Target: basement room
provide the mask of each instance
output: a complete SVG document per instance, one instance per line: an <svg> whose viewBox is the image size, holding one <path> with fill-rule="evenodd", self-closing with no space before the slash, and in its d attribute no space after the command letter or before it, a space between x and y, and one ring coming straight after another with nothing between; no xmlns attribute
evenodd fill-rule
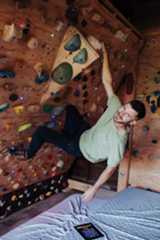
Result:
<svg viewBox="0 0 160 240"><path fill-rule="evenodd" d="M13 0L0 0L0 7L0 240L90 240L94 239L105 240L160 240L160 235L160 93L160 0Z"/></svg>

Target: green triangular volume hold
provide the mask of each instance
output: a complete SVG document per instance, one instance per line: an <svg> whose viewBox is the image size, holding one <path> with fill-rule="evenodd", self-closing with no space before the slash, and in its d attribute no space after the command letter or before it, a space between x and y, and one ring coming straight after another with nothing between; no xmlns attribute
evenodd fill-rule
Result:
<svg viewBox="0 0 160 240"><path fill-rule="evenodd" d="M65 63L62 63L57 67L56 68L51 74L51 76L52 80L60 84L64 84L71 80L73 75L73 70L72 65L67 62L63 62Z"/></svg>
<svg viewBox="0 0 160 240"><path fill-rule="evenodd" d="M88 53L86 49L87 48L84 48L79 51L79 52L75 57L74 55L73 62L76 63L82 64L86 63L87 59L88 61Z"/></svg>
<svg viewBox="0 0 160 240"><path fill-rule="evenodd" d="M80 36L79 34L76 34L65 44L64 49L71 52L78 51L76 50L80 49L81 45L81 41Z"/></svg>

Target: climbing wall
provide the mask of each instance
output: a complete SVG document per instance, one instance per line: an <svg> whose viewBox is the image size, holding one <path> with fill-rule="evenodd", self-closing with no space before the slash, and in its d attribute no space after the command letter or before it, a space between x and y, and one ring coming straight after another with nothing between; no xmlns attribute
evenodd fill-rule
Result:
<svg viewBox="0 0 160 240"><path fill-rule="evenodd" d="M68 155L61 150L52 145L45 144L34 158L30 161L21 161L17 158L9 155L8 151L8 147L13 147L18 144L27 145L31 141L31 137L34 131L38 126L43 125L59 130L63 127L64 117L64 104L69 103L76 105L79 110L90 123L93 125L106 108L107 97L101 81L101 61L99 47L99 41L103 41L109 53L114 89L117 90L122 82L128 86L134 86L135 80L133 77L127 78L128 74L134 75L138 56L143 41L140 35L134 30L128 24L112 11L108 9L98 1L91 0L85 1L32 1L26 0L20 1L8 0L0 2L0 121L1 119L0 130L1 135L0 142L0 190L1 202L0 200L1 216L3 217L20 208L26 206L43 199L60 190L66 186L65 178L65 174L70 167L73 161L73 157ZM70 47L70 42L77 33L85 44L78 48L75 53ZM67 55L60 53L61 60L56 61L59 57L60 45L62 49L65 33L72 28L71 25L74 25L74 31L78 30L69 36L65 42L63 51L67 50ZM69 77L63 81L64 73L68 67L59 68L60 64L66 63L66 57L70 59L69 68L66 73ZM57 85L59 90L52 89L53 84ZM133 94L133 88L129 87L129 94ZM47 95L46 101L42 101L43 96ZM61 81L56 82L57 78ZM62 74L62 78L58 77Z"/></svg>
<svg viewBox="0 0 160 240"><path fill-rule="evenodd" d="M139 71L137 89L137 98L141 100L146 104L147 114L144 120L138 123L134 130L133 145L131 163L130 169L129 184L130 182L135 186L140 186L157 190L159 189L159 182L160 170L159 166L160 158L160 143L159 130L160 126L159 122L160 116L160 74L159 70L160 66L160 62L159 43L160 39L159 28L152 28L145 32L146 43L140 58L139 65Z"/></svg>

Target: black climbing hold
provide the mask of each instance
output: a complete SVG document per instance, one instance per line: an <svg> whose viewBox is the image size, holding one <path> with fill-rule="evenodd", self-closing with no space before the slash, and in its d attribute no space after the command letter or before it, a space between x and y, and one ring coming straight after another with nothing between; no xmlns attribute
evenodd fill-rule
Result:
<svg viewBox="0 0 160 240"><path fill-rule="evenodd" d="M68 21L68 23L72 25L76 25L78 23L78 19L79 13L78 8L75 6L74 1L69 1L68 3L68 7L67 7L65 15Z"/></svg>
<svg viewBox="0 0 160 240"><path fill-rule="evenodd" d="M83 95L83 97L86 97L84 98L88 97L88 91L85 91Z"/></svg>
<svg viewBox="0 0 160 240"><path fill-rule="evenodd" d="M55 97L54 100L55 103L57 103L61 101L61 98L59 97Z"/></svg>
<svg viewBox="0 0 160 240"><path fill-rule="evenodd" d="M74 92L74 96L79 97L80 95L80 90L78 89L77 88Z"/></svg>
<svg viewBox="0 0 160 240"><path fill-rule="evenodd" d="M41 84L49 80L49 75L46 71L42 71L39 77L38 75L35 80L35 81L37 84Z"/></svg>
<svg viewBox="0 0 160 240"><path fill-rule="evenodd" d="M75 63L83 64L86 63L86 62L88 58L88 53L86 49L87 48L83 48L83 50L82 48L76 56L74 56L73 61Z"/></svg>
<svg viewBox="0 0 160 240"><path fill-rule="evenodd" d="M81 22L81 26L84 27L86 27L88 23L87 22L84 18Z"/></svg>
<svg viewBox="0 0 160 240"><path fill-rule="evenodd" d="M77 75L74 79L74 81L80 81L82 78L82 74L81 73Z"/></svg>
<svg viewBox="0 0 160 240"><path fill-rule="evenodd" d="M83 91L84 90L88 87L87 86L85 83L82 87Z"/></svg>
<svg viewBox="0 0 160 240"><path fill-rule="evenodd" d="M29 7L31 3L31 0L14 0L16 1L14 2L18 4L18 8L20 8L20 9Z"/></svg>
<svg viewBox="0 0 160 240"><path fill-rule="evenodd" d="M12 71L3 69L1 70L0 71L0 77L3 78L14 78L15 77L15 73Z"/></svg>
<svg viewBox="0 0 160 240"><path fill-rule="evenodd" d="M61 64L51 73L51 76L52 80L60 84L64 84L71 80L73 75L73 70L71 64L67 63L69 62L65 62Z"/></svg>
<svg viewBox="0 0 160 240"><path fill-rule="evenodd" d="M90 72L91 76L93 76L97 73L96 72L94 69Z"/></svg>
<svg viewBox="0 0 160 240"><path fill-rule="evenodd" d="M158 140L156 139L152 139L152 143L154 144L157 144L158 142Z"/></svg>
<svg viewBox="0 0 160 240"><path fill-rule="evenodd" d="M154 103L151 107L151 112L154 113L157 111L157 108L155 104Z"/></svg>
<svg viewBox="0 0 160 240"><path fill-rule="evenodd" d="M133 149L132 151L132 155L135 157L137 157L139 154L139 150L137 149Z"/></svg>
<svg viewBox="0 0 160 240"><path fill-rule="evenodd" d="M80 49L81 45L81 41L80 36L79 34L76 34L65 44L64 49L71 52L78 51L76 50Z"/></svg>
<svg viewBox="0 0 160 240"><path fill-rule="evenodd" d="M14 101L18 100L19 96L18 95L13 93L13 94L10 95L9 98L10 101Z"/></svg>
<svg viewBox="0 0 160 240"><path fill-rule="evenodd" d="M85 75L82 80L85 82L88 80L88 77Z"/></svg>

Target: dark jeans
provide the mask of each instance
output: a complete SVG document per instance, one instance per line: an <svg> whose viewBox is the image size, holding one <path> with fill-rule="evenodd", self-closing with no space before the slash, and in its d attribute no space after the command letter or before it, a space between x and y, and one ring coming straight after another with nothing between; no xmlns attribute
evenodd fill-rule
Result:
<svg viewBox="0 0 160 240"><path fill-rule="evenodd" d="M32 158L46 141L46 143L51 143L67 152L68 153L74 155L75 157L79 157L83 155L82 154L79 147L79 140L82 133L89 128L90 128L89 124L85 121L76 108L72 105L68 105L66 108L66 117L64 125L64 129L60 132L50 129L45 126L42 126L38 127L34 134L33 134L31 143L30 144L27 151L28 158Z"/></svg>

